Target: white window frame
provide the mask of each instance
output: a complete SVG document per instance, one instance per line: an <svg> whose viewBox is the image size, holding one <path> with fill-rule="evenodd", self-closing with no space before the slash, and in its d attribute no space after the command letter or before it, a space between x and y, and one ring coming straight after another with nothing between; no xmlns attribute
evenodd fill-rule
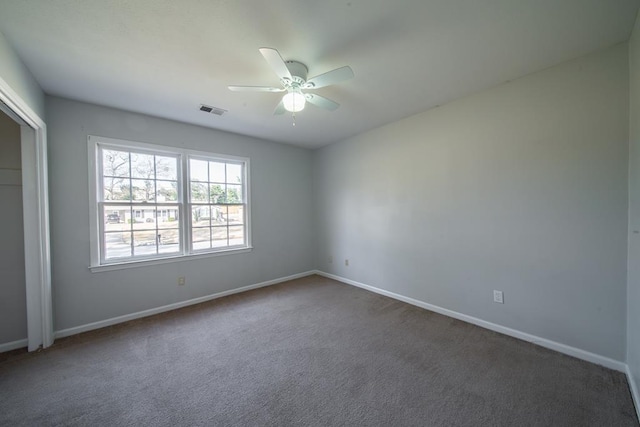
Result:
<svg viewBox="0 0 640 427"><path fill-rule="evenodd" d="M198 258L248 252L252 250L251 239L251 213L250 205L249 158L233 156L132 141L88 135L90 223L90 270L94 272L173 262ZM157 254L146 257L136 257L107 260L103 259L104 218L101 218L99 206L102 198L102 175L100 153L101 147L177 157L178 191L177 208L179 212L179 227L181 238L179 252L170 254ZM242 164L243 176L244 219L245 245L197 250L192 249L191 233L192 225L190 194L190 178L189 161L191 159L237 163Z"/></svg>

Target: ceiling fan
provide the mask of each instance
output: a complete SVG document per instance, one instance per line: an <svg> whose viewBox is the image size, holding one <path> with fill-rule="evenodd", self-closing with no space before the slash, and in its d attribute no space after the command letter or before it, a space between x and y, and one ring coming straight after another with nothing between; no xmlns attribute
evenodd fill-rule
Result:
<svg viewBox="0 0 640 427"><path fill-rule="evenodd" d="M231 91L256 92L287 92L274 110L275 115L283 114L287 111L294 113L302 110L307 102L321 108L331 111L338 109L339 104L327 98L305 91L317 89L338 83L353 78L355 74L348 65L319 75L307 80L308 68L302 63L295 61L284 61L278 51L272 48L259 48L260 52L279 78L283 87L251 86L228 86Z"/></svg>

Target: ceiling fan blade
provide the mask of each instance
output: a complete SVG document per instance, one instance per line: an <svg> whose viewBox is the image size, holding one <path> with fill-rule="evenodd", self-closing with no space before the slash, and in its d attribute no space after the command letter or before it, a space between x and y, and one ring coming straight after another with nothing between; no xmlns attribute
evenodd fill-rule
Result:
<svg viewBox="0 0 640 427"><path fill-rule="evenodd" d="M277 50L272 48L260 48L259 50L265 59L279 78L282 79L293 80L290 72L281 56Z"/></svg>
<svg viewBox="0 0 640 427"><path fill-rule="evenodd" d="M312 78L307 81L303 87L309 89L319 88L335 84L353 78L354 76L353 70L348 66L345 66L322 74Z"/></svg>
<svg viewBox="0 0 640 427"><path fill-rule="evenodd" d="M285 108L282 100L281 100L274 110L274 115L281 115L287 112Z"/></svg>
<svg viewBox="0 0 640 427"><path fill-rule="evenodd" d="M260 86L233 86L231 85L227 87L232 91L243 92L282 92L286 90L284 88L280 88Z"/></svg>
<svg viewBox="0 0 640 427"><path fill-rule="evenodd" d="M327 110L332 111L336 110L340 105L337 103L329 99L316 94L306 93L305 95L306 101L316 106Z"/></svg>

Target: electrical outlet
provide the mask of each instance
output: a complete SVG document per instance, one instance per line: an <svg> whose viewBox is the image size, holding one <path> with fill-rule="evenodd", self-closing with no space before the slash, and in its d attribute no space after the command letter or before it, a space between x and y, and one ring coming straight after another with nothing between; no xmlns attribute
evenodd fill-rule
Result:
<svg viewBox="0 0 640 427"><path fill-rule="evenodd" d="M186 282L185 278L184 276L180 276L179 278L178 276L178 285L180 286L184 286Z"/></svg>
<svg viewBox="0 0 640 427"><path fill-rule="evenodd" d="M347 259L345 259L345 266L349 266L349 260Z"/></svg>
<svg viewBox="0 0 640 427"><path fill-rule="evenodd" d="M504 304L503 293L502 291L494 290L493 293L493 298L495 303Z"/></svg>
<svg viewBox="0 0 640 427"><path fill-rule="evenodd" d="M333 262L333 256L329 256L328 259L328 264L332 264Z"/></svg>

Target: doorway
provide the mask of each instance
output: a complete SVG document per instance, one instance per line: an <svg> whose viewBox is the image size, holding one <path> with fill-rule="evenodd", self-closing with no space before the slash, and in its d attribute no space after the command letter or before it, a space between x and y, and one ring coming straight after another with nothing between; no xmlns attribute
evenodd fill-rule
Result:
<svg viewBox="0 0 640 427"><path fill-rule="evenodd" d="M21 146L21 125L16 120L0 110L0 200L2 200L2 209L0 209L0 226L2 230L2 239L0 239L0 270L2 279L0 281L0 341L2 348L8 350L27 346L26 282L25 277L22 185Z"/></svg>
<svg viewBox="0 0 640 427"><path fill-rule="evenodd" d="M22 205L24 284L26 311L26 344L29 351L50 346L53 342L52 296L51 289L49 239L46 127L42 119L0 78L0 113L13 121L19 128L19 145L20 149L19 172L6 172L15 185L19 180ZM25 346L24 338L0 344L0 351L5 351ZM15 132L15 127L9 126L10 132ZM15 319L21 316L18 309ZM15 152L16 148L12 145L11 152ZM12 170L16 170L14 157L14 166Z"/></svg>

